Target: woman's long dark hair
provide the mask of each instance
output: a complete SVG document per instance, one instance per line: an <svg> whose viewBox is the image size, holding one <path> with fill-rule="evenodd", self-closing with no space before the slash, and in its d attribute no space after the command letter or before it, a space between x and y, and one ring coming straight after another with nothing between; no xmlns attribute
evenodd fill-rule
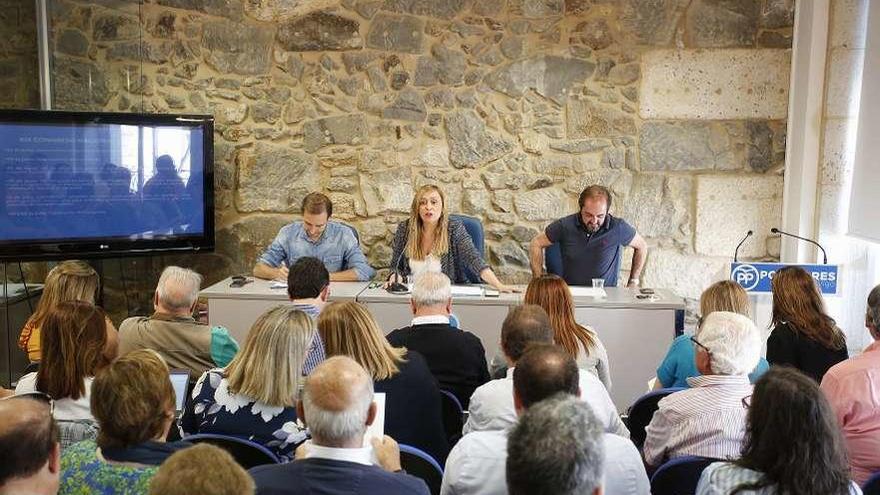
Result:
<svg viewBox="0 0 880 495"><path fill-rule="evenodd" d="M814 380L789 367L773 367L755 383L747 420L747 432L741 458L734 464L763 473L757 482L738 485L731 495L774 485L778 495L849 495L850 479L844 441L836 419L829 404Z"/></svg>

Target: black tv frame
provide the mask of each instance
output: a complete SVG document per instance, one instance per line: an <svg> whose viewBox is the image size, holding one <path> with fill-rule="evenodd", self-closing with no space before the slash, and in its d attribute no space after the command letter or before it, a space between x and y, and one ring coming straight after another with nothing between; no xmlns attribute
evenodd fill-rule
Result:
<svg viewBox="0 0 880 495"><path fill-rule="evenodd" d="M203 129L203 149L205 165L203 173L204 233L196 236L176 235L171 238L131 239L127 237L48 239L17 241L5 241L0 238L0 262L19 261L56 260L76 258L85 259L138 256L153 254L165 254L203 252L211 252L215 249L213 136L214 120L213 115L185 114L157 114L102 112L79 112L11 109L13 110L0 110L0 123L67 124L177 125L201 125Z"/></svg>

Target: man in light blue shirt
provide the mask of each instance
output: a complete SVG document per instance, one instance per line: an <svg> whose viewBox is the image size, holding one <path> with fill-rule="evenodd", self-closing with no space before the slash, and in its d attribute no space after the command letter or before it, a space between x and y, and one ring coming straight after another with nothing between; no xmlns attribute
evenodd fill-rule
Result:
<svg viewBox="0 0 880 495"><path fill-rule="evenodd" d="M302 221L294 222L283 227L273 241L259 259L254 269L254 275L258 278L287 280L288 267L301 257L307 256L316 258L322 261L329 272L331 281L368 281L375 273L361 250L354 232L346 225L328 220L332 214L332 203L326 195L316 192L308 194L302 201Z"/></svg>

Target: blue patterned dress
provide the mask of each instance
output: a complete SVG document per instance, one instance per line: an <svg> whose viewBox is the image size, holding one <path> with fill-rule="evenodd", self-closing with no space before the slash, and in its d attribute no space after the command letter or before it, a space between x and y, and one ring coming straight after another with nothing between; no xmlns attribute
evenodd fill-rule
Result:
<svg viewBox="0 0 880 495"><path fill-rule="evenodd" d="M192 400L188 405L181 419L181 429L184 435L203 433L221 434L246 439L265 446L279 457L282 462L293 461L295 448L308 438L305 427L298 423L295 407L270 406L242 395L230 393L223 369L211 369L200 377L193 389Z"/></svg>
<svg viewBox="0 0 880 495"><path fill-rule="evenodd" d="M150 482L159 466L148 466L136 467L109 463L97 457L97 446L94 440L86 440L74 444L63 451L61 459L61 476L59 494L66 495L121 494L147 494Z"/></svg>

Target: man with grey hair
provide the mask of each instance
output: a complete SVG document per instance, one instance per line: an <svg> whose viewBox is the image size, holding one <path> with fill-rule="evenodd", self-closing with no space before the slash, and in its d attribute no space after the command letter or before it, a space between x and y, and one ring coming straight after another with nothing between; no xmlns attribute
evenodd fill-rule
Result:
<svg viewBox="0 0 880 495"><path fill-rule="evenodd" d="M426 272L416 278L411 291L411 308L414 316L410 326L395 330L388 334L387 339L394 347L403 347L418 352L424 356L432 373L437 380L440 388L454 394L466 410L471 396L475 389L490 379L483 344L474 334L459 329L450 324L450 317L452 306L450 279L444 273Z"/></svg>
<svg viewBox="0 0 880 495"><path fill-rule="evenodd" d="M59 433L58 428L52 416L51 405L43 401L49 397L34 395L19 395L0 400L0 450L3 454L3 460L0 464L0 495L26 494L31 495L54 494L58 491L61 471Z"/></svg>
<svg viewBox="0 0 880 495"><path fill-rule="evenodd" d="M367 428L375 420L377 411L373 396L373 379L356 361L344 356L337 356L324 361L306 378L302 399L297 405L297 414L309 428L313 439L297 449L297 461L284 465L269 465L252 468L250 472L256 484L258 495L282 494L292 495L317 493L336 494L429 494L428 489L423 481L402 472L398 444L390 437L371 439L370 446L364 446L364 436Z"/></svg>
<svg viewBox="0 0 880 495"><path fill-rule="evenodd" d="M647 465L657 467L671 457L688 455L722 459L739 458L745 433L748 397L753 393L748 375L758 363L762 346L760 334L752 321L745 316L731 312L717 311L709 314L702 323L699 338L691 338L696 348L695 363L701 375L687 379L690 388L670 395L659 402L658 409L647 427L643 453Z"/></svg>
<svg viewBox="0 0 880 495"><path fill-rule="evenodd" d="M195 319L192 314L196 306L202 277L192 270L175 266L168 266L162 271L154 296L155 313L148 317L130 317L123 321L119 328L119 356L137 349L153 349L163 357L171 369L189 369L192 377L198 377L209 369L226 366L238 351L239 347L226 328L218 326L212 327Z"/></svg>
<svg viewBox="0 0 880 495"><path fill-rule="evenodd" d="M837 364L829 369L823 377L820 387L828 399L835 413L845 437L853 480L861 486L871 475L880 470L880 285L876 285L868 295L865 321L865 325L873 341L861 354Z"/></svg>
<svg viewBox="0 0 880 495"><path fill-rule="evenodd" d="M518 424L509 434L506 476L509 495L522 495L542 493L558 495L601 495L603 491L603 466L605 459L601 430L591 410L584 403L564 394L559 394L533 406L523 414Z"/></svg>
<svg viewBox="0 0 880 495"><path fill-rule="evenodd" d="M591 459L590 465L578 469L589 469L605 479L605 493L612 495L648 495L650 491L648 479L638 451L632 442L624 437L602 432L604 426L590 407L576 398L582 393L579 387L579 370L573 358L561 347L550 344L532 344L519 359L513 375L512 399L520 422L544 401L561 393L582 404L584 412L568 418L544 417L550 424L558 422L566 434L590 435L590 443L598 445L598 452L607 454L607 463L598 458ZM536 448L545 452L522 452L521 447L508 443L519 422L504 429L479 431L466 434L453 448L447 460L440 495L503 495L514 489L505 478L505 465L509 456L522 463L527 455L532 460L547 454L544 477L553 479L564 478L571 474L564 471L572 468L564 464L563 458L552 458L561 451L546 445ZM563 440L558 448L572 450L587 437ZM519 493L558 493L549 485L539 490L537 484L532 491L519 486ZM549 436L556 439L555 432Z"/></svg>

